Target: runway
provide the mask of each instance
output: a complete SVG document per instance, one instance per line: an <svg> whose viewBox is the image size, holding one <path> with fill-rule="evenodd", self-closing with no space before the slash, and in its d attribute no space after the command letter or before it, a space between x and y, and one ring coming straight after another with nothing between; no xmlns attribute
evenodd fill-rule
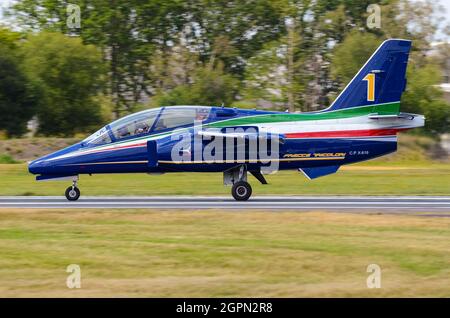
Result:
<svg viewBox="0 0 450 318"><path fill-rule="evenodd" d="M416 211L431 213L444 216L450 216L450 197L405 197L387 196L383 197L353 196L256 196L245 202L238 202L229 197L215 196L163 196L141 197L81 197L77 202L69 202L63 197L28 196L18 197L0 197L0 209L11 208L42 209L95 209L99 208L106 209L178 209L183 210L190 209L226 209L245 210L249 209L266 210L338 210L368 211L381 210L391 213L410 211Z"/></svg>

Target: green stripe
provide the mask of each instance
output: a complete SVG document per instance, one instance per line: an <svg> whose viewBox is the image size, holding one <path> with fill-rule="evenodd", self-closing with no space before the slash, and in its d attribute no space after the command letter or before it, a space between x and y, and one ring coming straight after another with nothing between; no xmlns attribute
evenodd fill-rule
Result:
<svg viewBox="0 0 450 318"><path fill-rule="evenodd" d="M260 115L238 118L209 124L208 127L221 127L241 125L255 124L272 123L283 122L306 121L316 120L335 119L346 118L369 115L367 114L377 113L381 115L398 114L399 112L400 102L392 103L373 105L351 108L334 111L313 113L300 113L296 114L288 113L278 114Z"/></svg>

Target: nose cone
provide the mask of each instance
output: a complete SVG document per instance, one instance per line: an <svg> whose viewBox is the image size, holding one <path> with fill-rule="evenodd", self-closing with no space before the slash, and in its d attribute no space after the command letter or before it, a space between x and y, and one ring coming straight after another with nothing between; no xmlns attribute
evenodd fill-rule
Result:
<svg viewBox="0 0 450 318"><path fill-rule="evenodd" d="M45 160L38 159L33 161L28 164L28 169L31 174L39 174L43 173L45 164Z"/></svg>
<svg viewBox="0 0 450 318"><path fill-rule="evenodd" d="M44 175L51 174L56 174L61 173L62 166L61 165L65 159L64 160L64 156L69 154L80 149L81 147L81 143L79 143L61 150L46 156L40 158L33 161L29 162L28 169L31 174L40 174Z"/></svg>
<svg viewBox="0 0 450 318"><path fill-rule="evenodd" d="M51 161L53 160L47 160L50 158L46 157L42 157L42 158L37 159L28 163L28 171L32 174L51 174L54 172L52 171L55 166L55 163Z"/></svg>

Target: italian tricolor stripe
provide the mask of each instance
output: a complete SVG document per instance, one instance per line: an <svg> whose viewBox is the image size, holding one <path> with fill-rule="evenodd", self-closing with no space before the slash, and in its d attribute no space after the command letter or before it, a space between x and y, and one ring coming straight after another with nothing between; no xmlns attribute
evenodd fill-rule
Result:
<svg viewBox="0 0 450 318"><path fill-rule="evenodd" d="M319 138L326 137L330 138L349 137L357 137L380 136L389 136L396 135L396 133L406 129L372 129L368 130L352 130L330 131L304 132L290 133L285 134L286 138L290 139L297 138Z"/></svg>

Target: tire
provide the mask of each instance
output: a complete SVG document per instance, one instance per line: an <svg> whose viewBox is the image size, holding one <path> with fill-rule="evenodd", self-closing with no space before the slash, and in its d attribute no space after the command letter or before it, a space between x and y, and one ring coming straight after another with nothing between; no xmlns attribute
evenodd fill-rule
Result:
<svg viewBox="0 0 450 318"><path fill-rule="evenodd" d="M236 201L247 201L250 197L252 193L252 189L249 183L248 183L244 181L238 181L233 185L232 190L232 195Z"/></svg>
<svg viewBox="0 0 450 318"><path fill-rule="evenodd" d="M80 190L76 187L71 187L73 186L69 187L68 187L65 192L65 197L66 195L67 200L71 201L75 201L79 199L80 195Z"/></svg>

